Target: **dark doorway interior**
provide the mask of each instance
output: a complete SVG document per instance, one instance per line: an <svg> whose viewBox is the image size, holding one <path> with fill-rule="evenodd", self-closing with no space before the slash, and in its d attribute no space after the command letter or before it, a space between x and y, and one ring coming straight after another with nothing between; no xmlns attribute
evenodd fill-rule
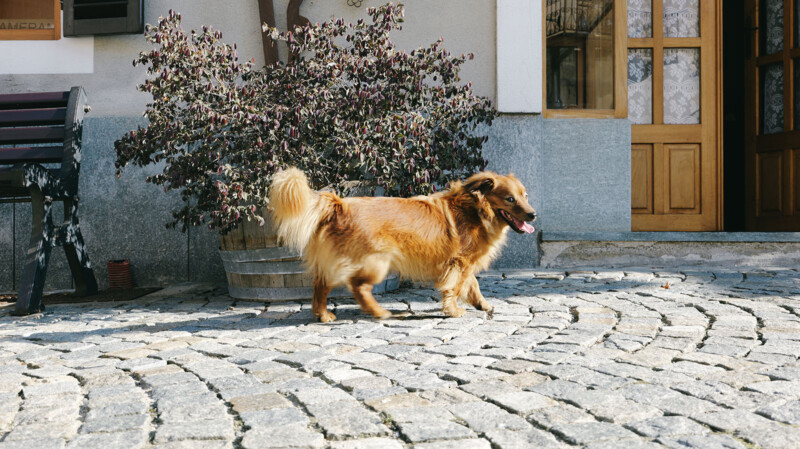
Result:
<svg viewBox="0 0 800 449"><path fill-rule="evenodd" d="M745 200L746 196L745 173L745 61L749 43L747 39L748 33L744 0L724 0L723 5L723 119L724 215L724 230L729 232L745 230Z"/></svg>

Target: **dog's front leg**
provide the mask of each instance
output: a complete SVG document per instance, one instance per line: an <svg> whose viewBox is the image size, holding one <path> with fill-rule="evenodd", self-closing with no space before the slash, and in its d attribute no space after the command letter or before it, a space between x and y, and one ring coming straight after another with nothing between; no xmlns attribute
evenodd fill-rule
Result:
<svg viewBox="0 0 800 449"><path fill-rule="evenodd" d="M462 289L464 287L465 277L463 271L464 264L460 259L457 258L450 260L444 274L437 284L437 288L442 292L442 312L450 317L457 318L463 316L466 311L464 308L458 306L458 300L461 295Z"/></svg>
<svg viewBox="0 0 800 449"><path fill-rule="evenodd" d="M476 309L486 311L488 318L492 317L494 308L489 304L481 293L478 281L474 275L470 275L466 283L465 287L467 290L466 295L466 299L468 303L476 308Z"/></svg>
<svg viewBox="0 0 800 449"><path fill-rule="evenodd" d="M327 310L327 297L331 290L331 289L323 279L317 276L314 283L314 288L312 304L312 313L322 322L331 322L337 318L334 314Z"/></svg>

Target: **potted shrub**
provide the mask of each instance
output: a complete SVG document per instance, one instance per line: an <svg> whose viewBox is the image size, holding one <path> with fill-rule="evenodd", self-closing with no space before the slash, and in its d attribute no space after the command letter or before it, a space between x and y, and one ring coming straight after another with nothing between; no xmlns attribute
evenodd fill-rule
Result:
<svg viewBox="0 0 800 449"><path fill-rule="evenodd" d="M233 256L248 266L228 275L234 295L244 288L267 289L281 286L310 291L310 278L301 276L298 256L277 248L265 212L268 185L274 172L293 165L305 171L315 189L331 189L344 196L356 189L397 196L425 194L485 167L481 149L487 138L480 133L481 127L492 122L495 112L488 99L474 95L470 84L460 83L459 67L473 55L452 56L443 47L441 40L409 52L396 48L389 33L402 27L403 6L392 3L367 10L371 19L351 24L335 18L319 24L309 24L284 33L269 29L272 40L285 42L294 58L259 69L238 59L236 46L223 43L221 33L209 27L187 32L181 28L181 15L172 11L155 26L146 26L145 36L156 48L140 53L133 65L146 65L149 77L138 89L153 96L144 114L149 122L115 142L117 174L127 165L162 164L163 170L145 181L181 193L185 205L172 211L171 227L205 225L220 232L222 250L247 249L256 257L236 251ZM296 278L253 277L246 273L290 258ZM227 271L232 262L232 254L223 253Z"/></svg>

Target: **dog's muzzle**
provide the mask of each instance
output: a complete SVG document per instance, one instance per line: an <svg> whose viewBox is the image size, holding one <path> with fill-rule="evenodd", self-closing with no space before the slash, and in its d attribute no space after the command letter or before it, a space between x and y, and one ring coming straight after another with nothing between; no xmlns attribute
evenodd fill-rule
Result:
<svg viewBox="0 0 800 449"><path fill-rule="evenodd" d="M500 209L499 212L500 215L508 224L514 231L521 234L526 233L532 233L536 230L533 226L521 220L519 220L514 217L509 213L504 210ZM531 213L527 215L529 217L532 215L531 221L536 218L536 213Z"/></svg>

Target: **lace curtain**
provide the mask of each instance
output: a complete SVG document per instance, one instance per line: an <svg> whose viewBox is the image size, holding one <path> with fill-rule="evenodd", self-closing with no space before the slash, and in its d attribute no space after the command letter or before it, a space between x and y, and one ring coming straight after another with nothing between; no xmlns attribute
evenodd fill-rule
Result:
<svg viewBox="0 0 800 449"><path fill-rule="evenodd" d="M652 80L653 62L652 49L630 49L628 52L628 112L630 121L635 124L652 124Z"/></svg>
<svg viewBox="0 0 800 449"><path fill-rule="evenodd" d="M782 64L771 64L761 69L762 127L762 134L771 134L783 131L784 111L784 72ZM762 4L763 23L762 54L772 54L783 51L784 41L784 21L783 0L765 0Z"/></svg>
<svg viewBox="0 0 800 449"><path fill-rule="evenodd" d="M763 102L762 119L762 134L770 134L784 131L783 130L784 113L783 108L784 95L783 68L782 64L772 64L762 68L762 88L761 90Z"/></svg>
<svg viewBox="0 0 800 449"><path fill-rule="evenodd" d="M651 0L627 0L628 30L628 37L633 38L647 38L652 37L652 4Z"/></svg>
<svg viewBox="0 0 800 449"><path fill-rule="evenodd" d="M664 37L700 37L699 0L663 0L663 10L664 16L663 20L664 26Z"/></svg>
<svg viewBox="0 0 800 449"><path fill-rule="evenodd" d="M700 124L700 54L699 49L664 49L664 124Z"/></svg>

